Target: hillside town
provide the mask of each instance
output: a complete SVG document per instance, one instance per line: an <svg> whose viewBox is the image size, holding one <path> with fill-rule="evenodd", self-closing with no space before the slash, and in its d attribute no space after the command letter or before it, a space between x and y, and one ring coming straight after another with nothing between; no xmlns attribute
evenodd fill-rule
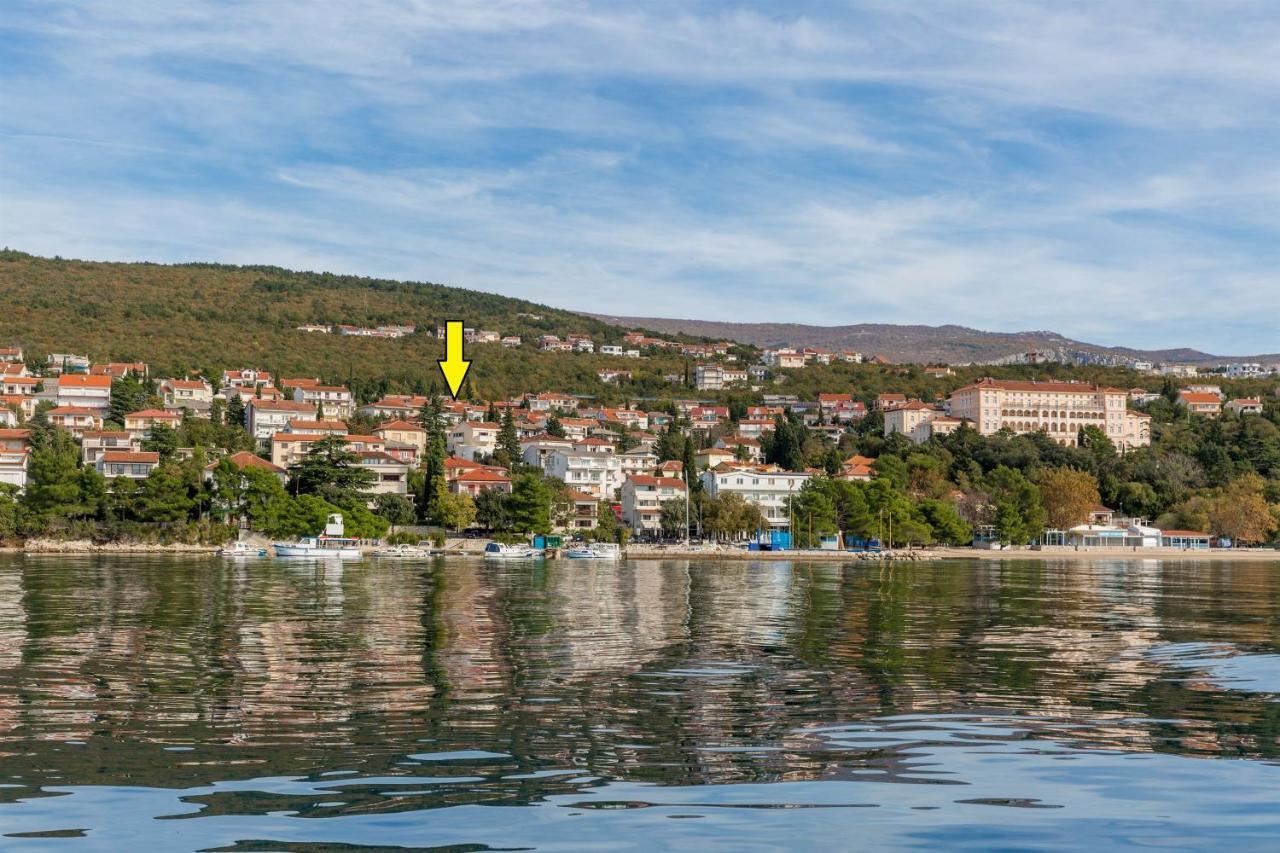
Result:
<svg viewBox="0 0 1280 853"><path fill-rule="evenodd" d="M718 400L679 397L605 407L589 396L534 389L512 399L455 400L419 394L391 394L360 401L347 386L307 376L275 376L258 366L227 369L216 375L154 376L145 362L97 362L84 355L56 352L33 364L19 346L0 348L0 483L19 497L40 473L35 458L50 429L74 442L78 468L95 473L104 485L103 507L157 479L165 467L198 459L206 489L235 469L271 479L299 494L300 473L322 456L354 470L360 501L375 521L364 529L379 536L389 524L440 526L455 532L558 532L642 541L681 540L697 537L752 541L766 547L845 547L849 542L1097 545L1206 547L1228 539L1209 530L1157 529L1148 518L1091 502L1072 519L1003 534L991 511L967 505L961 488L936 489L926 498L908 482L896 482L917 504L911 509L898 508L897 532L891 531L880 506L874 532L865 517L856 537L827 511L815 531L811 503L820 483L889 484L888 459L910 458L911 446L936 446L960 433L987 438L1025 436L1078 452L1103 445L1120 457L1152 445L1152 404L1165 398L1158 392L1071 380L977 379L929 402L894 392L860 395L855 388L818 393L813 400L768 391L766 371L799 370L812 363L862 362L861 353L766 349L759 365L738 369L729 342L690 346L629 332L613 356L638 359L643 349L672 347L699 360L690 382L701 393L749 387L753 403L732 406ZM1210 376L1186 377L1172 402L1188 417L1205 420L1263 415L1262 397L1228 397ZM414 332L413 327L335 327L308 329L320 333L393 337ZM572 353L592 350L590 338L545 336L537 346ZM523 489L550 507L513 524L509 505L528 499ZM221 515L231 526L250 527L262 520L224 500ZM520 346L493 331L466 329L468 341ZM1231 366L1224 375L1260 378L1268 373L1256 365ZM627 382L628 370L600 370L603 383ZM953 375L949 365L924 368L934 378ZM797 530L797 512L807 513L805 533Z"/></svg>

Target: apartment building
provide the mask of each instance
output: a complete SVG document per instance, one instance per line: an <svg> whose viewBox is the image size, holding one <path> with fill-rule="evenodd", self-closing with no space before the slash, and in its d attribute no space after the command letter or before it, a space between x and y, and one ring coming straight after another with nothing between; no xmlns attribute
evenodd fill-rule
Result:
<svg viewBox="0 0 1280 853"><path fill-rule="evenodd" d="M759 507L771 529L789 527L788 499L799 492L810 478L811 474L747 466L723 465L715 469L704 471L699 477L708 497L715 498L728 493L739 493L746 501Z"/></svg>
<svg viewBox="0 0 1280 853"><path fill-rule="evenodd" d="M609 453L582 452L575 450L555 450L546 456L544 470L547 475L560 479L572 488L591 495L598 500L612 500L616 492L622 486L621 462L616 455Z"/></svg>
<svg viewBox="0 0 1280 853"><path fill-rule="evenodd" d="M730 369L717 364L697 365L695 372L695 387L699 390L722 390L736 384L745 384L750 376L746 370Z"/></svg>
<svg viewBox="0 0 1280 853"><path fill-rule="evenodd" d="M108 376L96 376L84 374L65 374L55 379L46 381L46 397L51 395L57 407L74 407L94 410L101 418L105 418L110 406L112 377ZM49 384L54 384L54 388L49 388Z"/></svg>
<svg viewBox="0 0 1280 853"><path fill-rule="evenodd" d="M315 415L315 408L305 403L286 400L269 400L250 398L246 405L246 428L256 439L267 441L275 434L285 430L290 420L302 418L307 420Z"/></svg>
<svg viewBox="0 0 1280 853"><path fill-rule="evenodd" d="M352 417L355 411L354 399L351 391L343 386L323 385L308 381L296 386L291 386L294 401L308 404L314 412L323 412L324 417L342 419Z"/></svg>
<svg viewBox="0 0 1280 853"><path fill-rule="evenodd" d="M684 498L686 493L684 481L678 478L647 475L633 475L625 479L621 488L622 518L624 523L630 527L634 535L656 537L661 533L661 508L663 503Z"/></svg>

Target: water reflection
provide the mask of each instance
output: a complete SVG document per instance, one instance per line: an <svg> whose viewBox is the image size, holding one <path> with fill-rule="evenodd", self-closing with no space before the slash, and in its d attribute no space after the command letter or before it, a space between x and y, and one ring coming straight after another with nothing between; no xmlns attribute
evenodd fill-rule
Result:
<svg viewBox="0 0 1280 853"><path fill-rule="evenodd" d="M1274 660L1280 648L1280 566L1275 563L953 562L930 565L638 562L607 568L580 565L506 566L459 560L336 566L157 558L0 556L0 833L88 832L80 841L112 846L126 831L159 847L404 843L405 823L367 824L373 817L445 811L451 820L416 824L412 843L563 846L567 832L594 845L678 846L750 833L757 846L794 847L821 827L899 843L933 843L962 827L969 842L1067 846L1098 840L1079 820L1151 837L1146 821L1173 820L1189 839L1215 830L1214 814L1229 808L1241 844L1279 830L1280 716ZM1128 817L1103 802L1114 795L1130 802ZM495 804L527 806L512 813L482 809ZM1193 756L1244 758L1234 762L1190 761Z"/></svg>

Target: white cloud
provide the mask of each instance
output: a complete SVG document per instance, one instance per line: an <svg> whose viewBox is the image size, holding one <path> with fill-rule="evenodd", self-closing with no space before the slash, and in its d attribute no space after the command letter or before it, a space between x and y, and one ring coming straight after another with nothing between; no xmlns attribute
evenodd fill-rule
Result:
<svg viewBox="0 0 1280 853"><path fill-rule="evenodd" d="M4 243L42 253L124 259L242 261L434 280L528 297L585 310L775 321L955 323L997 329L1049 328L1107 343L1280 351L1280 335L1256 318L1280 316L1280 293L1270 272L1280 260L1279 62L1280 13L1263 2L1130 4L1035 2L862 2L843 10L816 4L653 3L627 7L587 2L210 3L117 0L33 5L7 23L38 49L39 63L11 63L0 127L0 221Z"/></svg>

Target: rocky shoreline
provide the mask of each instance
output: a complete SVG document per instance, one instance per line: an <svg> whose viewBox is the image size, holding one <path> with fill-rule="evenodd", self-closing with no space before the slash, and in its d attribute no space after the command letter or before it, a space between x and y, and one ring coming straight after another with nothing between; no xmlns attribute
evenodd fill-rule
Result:
<svg viewBox="0 0 1280 853"><path fill-rule="evenodd" d="M218 546L202 545L195 545L184 543L148 543L123 541L115 542L96 543L89 540L69 540L34 539L26 541L20 548L7 549L24 553L64 553L71 554L94 553L151 553L174 554L210 554L218 551Z"/></svg>

